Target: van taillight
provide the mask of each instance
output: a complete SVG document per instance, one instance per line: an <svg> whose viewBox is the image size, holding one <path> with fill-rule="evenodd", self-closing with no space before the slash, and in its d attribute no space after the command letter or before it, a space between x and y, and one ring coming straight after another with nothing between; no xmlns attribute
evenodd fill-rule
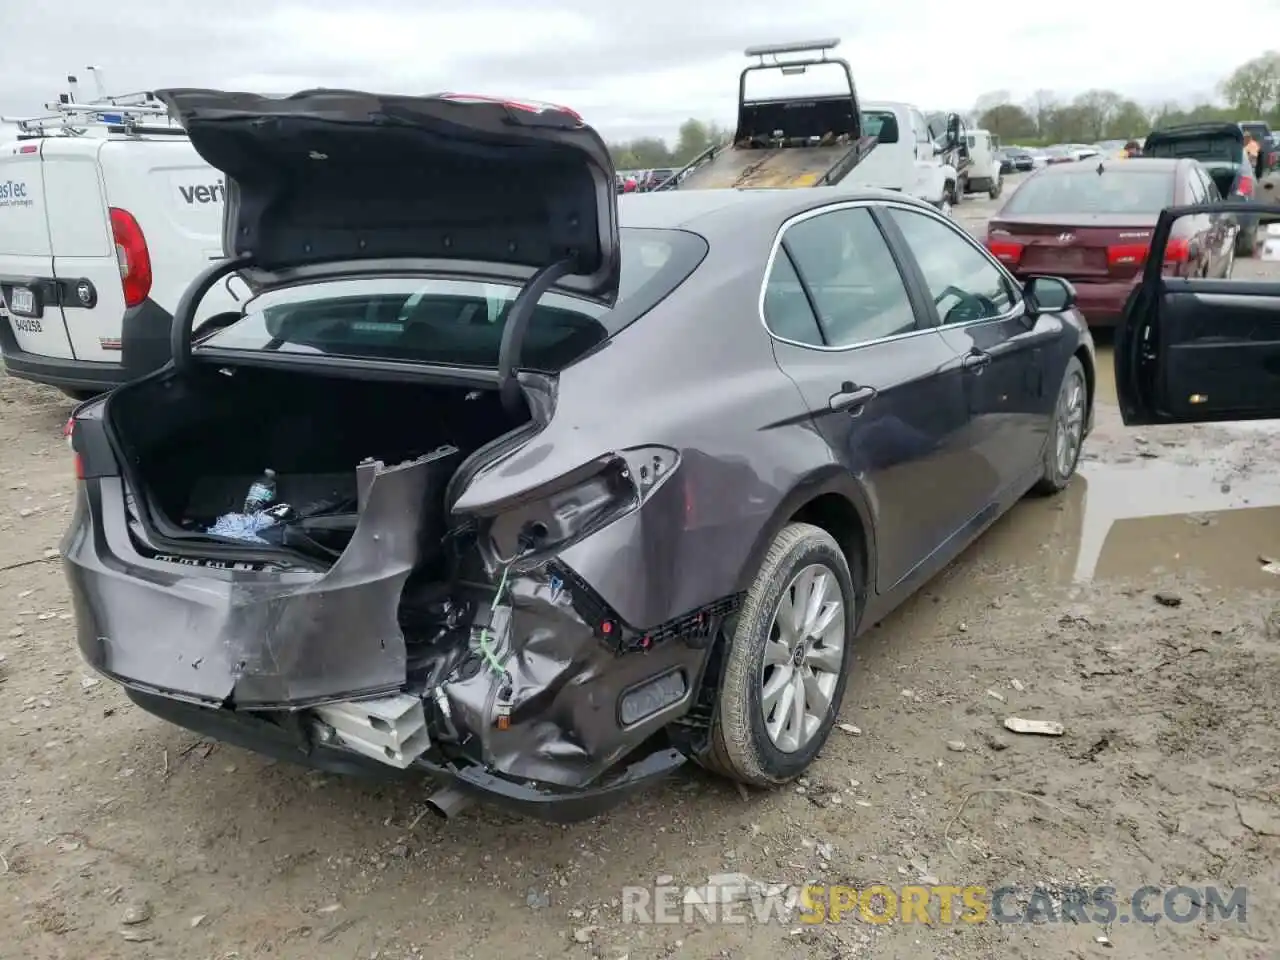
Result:
<svg viewBox="0 0 1280 960"><path fill-rule="evenodd" d="M145 238L135 218L128 211L118 208L110 208L109 214L126 307L134 307L145 301L151 289L153 280L151 262Z"/></svg>

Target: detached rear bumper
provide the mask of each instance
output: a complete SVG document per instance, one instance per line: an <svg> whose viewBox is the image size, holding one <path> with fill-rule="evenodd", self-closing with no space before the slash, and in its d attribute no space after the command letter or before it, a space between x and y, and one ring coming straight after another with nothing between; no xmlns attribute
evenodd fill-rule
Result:
<svg viewBox="0 0 1280 960"><path fill-rule="evenodd" d="M280 760L339 775L352 775L384 780L401 780L426 774L444 784L452 785L481 801L517 814L557 823L575 823L596 816L673 773L687 762L685 756L675 749L656 750L595 785L569 790L525 780L518 782L497 776L479 765L459 765L423 758L404 771L353 752L314 741L300 714L280 713L267 720L266 715L196 705L126 687L126 693L136 705L161 719L209 737Z"/></svg>

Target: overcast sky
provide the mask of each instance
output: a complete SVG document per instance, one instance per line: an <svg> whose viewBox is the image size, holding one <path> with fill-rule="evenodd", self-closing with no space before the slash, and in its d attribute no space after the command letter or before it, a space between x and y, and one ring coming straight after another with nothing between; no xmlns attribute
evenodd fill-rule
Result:
<svg viewBox="0 0 1280 960"><path fill-rule="evenodd" d="M0 113L31 115L63 88L67 72L80 77L82 97L94 90L85 65L100 67L111 93L168 86L208 86L285 93L320 85L412 94L447 90L532 97L573 106L612 140L648 134L669 135L689 115L726 122L732 118L743 47L754 44L839 36L863 98L910 100L927 109L968 107L984 92L1007 88L1020 100L1042 87L1066 97L1093 87L1113 88L1146 102L1210 95L1224 74L1280 39L1280 0L1256 0L1228 7L1247 16L1246 30L1235 24L1217 30L1200 5L1189 5L1184 16L1166 4L1104 0L965 5L943 0L895 0L880 4L855 4L845 0L698 0L538 0L483 0L463 14L463 4L428 0L118 0L0 0L6 43L0 62Z"/></svg>

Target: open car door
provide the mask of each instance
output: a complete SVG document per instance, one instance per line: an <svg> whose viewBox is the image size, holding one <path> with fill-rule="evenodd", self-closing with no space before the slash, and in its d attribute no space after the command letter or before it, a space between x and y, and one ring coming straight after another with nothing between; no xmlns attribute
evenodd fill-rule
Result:
<svg viewBox="0 0 1280 960"><path fill-rule="evenodd" d="M1166 276L1160 270L1174 222L1187 215L1233 216L1244 210L1265 222L1280 222L1280 204L1218 202L1163 210L1154 231L1141 282L1131 296L1116 335L1114 351L1115 377L1123 421L1127 425L1250 420L1280 418L1280 280L1213 279Z"/></svg>

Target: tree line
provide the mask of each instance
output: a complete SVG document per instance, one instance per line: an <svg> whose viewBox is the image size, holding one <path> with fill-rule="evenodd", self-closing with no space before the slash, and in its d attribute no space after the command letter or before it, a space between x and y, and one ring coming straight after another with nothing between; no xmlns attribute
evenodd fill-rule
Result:
<svg viewBox="0 0 1280 960"><path fill-rule="evenodd" d="M967 114L981 127L999 136L1003 142L1029 145L1141 138L1154 128L1189 122L1266 120L1274 130L1280 129L1280 51L1269 51L1236 67L1218 86L1219 102L1206 101L1190 105L1169 101L1147 105L1109 89L1092 89L1065 101L1049 90L1038 90L1025 102L1017 103L1007 90L985 93ZM680 126L674 145L659 137L647 137L609 145L618 169L644 169L685 165L714 142L720 142L730 132L713 122L690 118Z"/></svg>

